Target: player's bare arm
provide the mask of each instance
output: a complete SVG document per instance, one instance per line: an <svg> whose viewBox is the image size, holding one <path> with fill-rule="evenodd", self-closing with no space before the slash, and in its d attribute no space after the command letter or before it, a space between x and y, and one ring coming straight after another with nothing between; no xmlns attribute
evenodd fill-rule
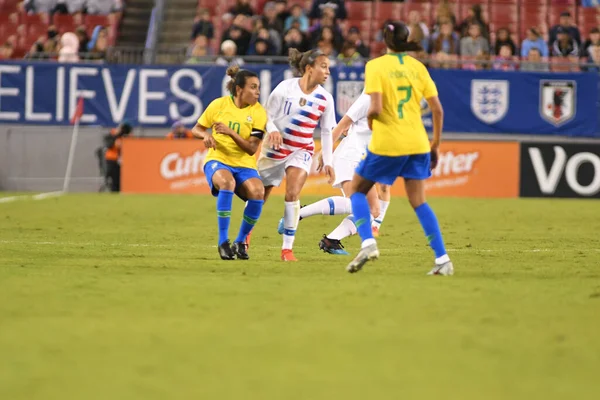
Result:
<svg viewBox="0 0 600 400"><path fill-rule="evenodd" d="M369 128L372 129L372 120L378 117L382 113L383 109L383 104L382 93L376 92L370 94L371 102L368 113Z"/></svg>
<svg viewBox="0 0 600 400"><path fill-rule="evenodd" d="M212 148L216 150L216 142L212 136L212 134L208 132L208 128L201 125L197 123L192 130L192 134L196 137L203 140L204 144L207 149Z"/></svg>
<svg viewBox="0 0 600 400"><path fill-rule="evenodd" d="M443 123L443 119L444 115L443 108L440 101L438 96L437 96L426 99L426 100L431 110L433 123L433 139L431 145L432 150L437 150L441 142Z"/></svg>

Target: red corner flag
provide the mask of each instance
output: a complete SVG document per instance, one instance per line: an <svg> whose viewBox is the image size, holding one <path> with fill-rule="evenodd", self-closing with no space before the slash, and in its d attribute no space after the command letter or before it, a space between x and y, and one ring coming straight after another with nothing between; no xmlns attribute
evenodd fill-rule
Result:
<svg viewBox="0 0 600 400"><path fill-rule="evenodd" d="M83 115L84 109L84 100L81 96L78 100L74 115L73 116L70 122L72 124L74 124L80 120L82 115Z"/></svg>

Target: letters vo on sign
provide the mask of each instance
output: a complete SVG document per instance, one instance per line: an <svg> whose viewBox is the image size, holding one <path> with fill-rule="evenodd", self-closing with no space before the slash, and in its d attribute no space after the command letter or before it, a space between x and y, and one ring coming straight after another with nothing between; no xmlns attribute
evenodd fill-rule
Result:
<svg viewBox="0 0 600 400"><path fill-rule="evenodd" d="M585 198L600 198L600 144L546 144L524 143L521 146L521 162L520 195L524 197L562 197Z"/></svg>

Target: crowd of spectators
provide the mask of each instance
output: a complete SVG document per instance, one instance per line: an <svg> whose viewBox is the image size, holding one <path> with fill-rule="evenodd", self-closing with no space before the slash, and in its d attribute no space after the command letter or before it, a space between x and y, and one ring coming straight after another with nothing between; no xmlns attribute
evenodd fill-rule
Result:
<svg viewBox="0 0 600 400"><path fill-rule="evenodd" d="M292 46L302 51L315 48L330 56L332 62L347 65L363 65L370 57L379 55L380 46L375 46L375 51L362 41L359 27L346 24L347 11L343 0L314 0L306 3L306 9L297 4L289 6L285 0L267 1L260 15L252 8L250 0L239 0L221 17L225 28L221 37L216 37L209 10L200 8L193 29L189 63L203 62L199 55L219 55L218 63L243 62L240 57L258 55L285 56ZM410 30L411 40L420 43L423 49L419 57L428 60L431 66L441 68L456 68L459 58L466 69L481 69L488 68L511 71L519 68L518 60L522 61L521 69L531 71L549 70L548 61L552 58L557 66L552 66L553 70L561 70L561 63L589 63L588 68L599 68L600 64L600 31L596 27L585 33L588 40L582 41L582 34L568 11L562 13L557 24L546 33L533 26L529 28L523 41L515 40L508 26L499 27L495 32L490 32L489 25L484 18L481 5L473 4L468 10L467 17L459 21L448 1L440 0L436 6L430 26L416 9L408 12L405 21ZM220 43L218 54L213 54L209 44L211 40ZM380 35L375 37L373 41L381 41Z"/></svg>
<svg viewBox="0 0 600 400"><path fill-rule="evenodd" d="M0 60L20 58L54 60L71 63L83 60L104 60L109 46L115 39L117 25L121 18L124 4L123 0L26 0L14 4L14 9L2 16L0 30L4 35L0 49Z"/></svg>

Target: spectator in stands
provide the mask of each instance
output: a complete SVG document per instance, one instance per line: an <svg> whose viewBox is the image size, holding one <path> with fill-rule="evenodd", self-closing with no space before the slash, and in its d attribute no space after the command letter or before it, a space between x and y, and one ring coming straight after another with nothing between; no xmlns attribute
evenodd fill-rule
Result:
<svg viewBox="0 0 600 400"><path fill-rule="evenodd" d="M551 48L556 41L558 37L559 31L566 31L575 42L577 43L578 47L581 45L581 38L579 29L573 25L571 15L568 11L564 11L566 12L561 13L559 19L559 24L552 27L549 33L549 44Z"/></svg>
<svg viewBox="0 0 600 400"><path fill-rule="evenodd" d="M314 19L321 18L324 8L332 8L335 12L335 19L345 20L347 17L347 12L344 0L313 0L311 9L309 13L309 17Z"/></svg>
<svg viewBox="0 0 600 400"><path fill-rule="evenodd" d="M190 54L188 60L185 62L188 64L197 64L202 63L206 61L204 58L210 55L210 49L208 45L208 38L203 35L198 35L195 39L193 44L191 48Z"/></svg>
<svg viewBox="0 0 600 400"><path fill-rule="evenodd" d="M456 26L456 17L454 13L453 13L447 0L441 0L436 9L435 14L434 26L433 27L435 32L439 32L442 24L446 21L451 21L452 27Z"/></svg>
<svg viewBox="0 0 600 400"><path fill-rule="evenodd" d="M230 13L234 16L241 14L251 17L254 15L254 12L251 5L250 4L250 0L237 0L235 5L229 9L229 13Z"/></svg>
<svg viewBox="0 0 600 400"><path fill-rule="evenodd" d="M552 45L552 52L553 56L560 57L579 57L580 53L579 46L576 40L570 36L569 30L560 25L556 31L556 39Z"/></svg>
<svg viewBox="0 0 600 400"><path fill-rule="evenodd" d="M177 121L173 123L173 124L170 132L166 135L165 139L193 139L195 138L191 131L191 130L186 129L185 125L181 121Z"/></svg>
<svg viewBox="0 0 600 400"><path fill-rule="evenodd" d="M303 52L308 50L307 41L305 37L300 30L295 28L291 28L285 33L282 49L281 55L286 56L289 54L289 49L294 48L298 49L299 51Z"/></svg>
<svg viewBox="0 0 600 400"><path fill-rule="evenodd" d="M79 52L80 54L84 54L88 52L89 37L85 26L80 26L76 29L75 34L77 35L79 42Z"/></svg>
<svg viewBox="0 0 600 400"><path fill-rule="evenodd" d="M75 33L67 32L62 35L60 41L60 47L58 61L66 63L75 63L79 62L79 41Z"/></svg>
<svg viewBox="0 0 600 400"><path fill-rule="evenodd" d="M326 26L321 29L320 35L317 42L317 48L322 51L324 55L328 56L330 59L334 59L337 55L337 49L334 40L334 36L333 29Z"/></svg>
<svg viewBox="0 0 600 400"><path fill-rule="evenodd" d="M509 46L511 52L511 56L514 56L518 54L516 45L515 44L511 37L510 31L506 28L500 28L496 34L496 41L494 47L494 54L499 55L501 49L503 45Z"/></svg>
<svg viewBox="0 0 600 400"><path fill-rule="evenodd" d="M476 4L469 8L467 18L459 25L458 29L461 35L461 37L465 37L470 34L470 25L476 24L480 26L480 30L481 34L485 39L489 39L489 28L487 24L484 20L482 14L482 9L480 4Z"/></svg>
<svg viewBox="0 0 600 400"><path fill-rule="evenodd" d="M537 29L533 27L527 30L527 38L522 42L521 47L521 57L525 58L529 56L528 55L531 49L537 49L540 53L542 57L549 57L549 51L548 46Z"/></svg>
<svg viewBox="0 0 600 400"><path fill-rule="evenodd" d="M267 29L276 31L280 36L283 32L283 25L282 21L278 18L277 11L277 7L275 2L270 1L265 4L263 14L263 24Z"/></svg>
<svg viewBox="0 0 600 400"><path fill-rule="evenodd" d="M279 43L279 38L276 33L277 32L270 31L263 27L259 19L255 26L255 30L252 35L250 46L249 55L255 55L255 44L257 40L264 40L268 44L269 54L272 55L279 54L281 47Z"/></svg>
<svg viewBox="0 0 600 400"><path fill-rule="evenodd" d="M409 13L408 19L409 21L407 26L410 33L409 37L409 41L415 42L420 44L423 49L427 49L428 42L429 38L429 30L425 23L422 22L420 13L414 10Z"/></svg>
<svg viewBox="0 0 600 400"><path fill-rule="evenodd" d="M590 30L589 39L587 39L582 47L582 57L589 60L590 54L588 50L591 46L600 46L600 29L597 27L595 27Z"/></svg>
<svg viewBox="0 0 600 400"><path fill-rule="evenodd" d="M0 48L0 60L4 60L11 59L13 55L14 51L14 46L7 40Z"/></svg>
<svg viewBox="0 0 600 400"><path fill-rule="evenodd" d="M237 46L235 42L231 40L225 40L221 45L221 56L216 59L215 64L224 66L235 65L241 66L245 63L241 57L236 57L237 53Z"/></svg>
<svg viewBox="0 0 600 400"><path fill-rule="evenodd" d="M95 60L103 60L106 58L106 54L108 47L108 33L106 28L102 26L98 25L94 29L92 36L88 44L88 50L90 54L89 58Z"/></svg>
<svg viewBox="0 0 600 400"><path fill-rule="evenodd" d="M58 13L59 14L78 14L82 12L86 4L86 0L54 0L54 6L51 12L54 14ZM33 0L37 2L39 0Z"/></svg>
<svg viewBox="0 0 600 400"><path fill-rule="evenodd" d="M352 42L355 47L357 52L365 59L369 59L370 51L369 47L364 44L361 38L359 28L352 26L348 31L347 37L347 41Z"/></svg>
<svg viewBox="0 0 600 400"><path fill-rule="evenodd" d="M247 21L247 17L241 13L234 17L234 18L231 26L223 33L221 42L224 42L228 40L232 40L236 45L236 55L245 55L248 53L251 37L251 33L245 28Z"/></svg>
<svg viewBox="0 0 600 400"><path fill-rule="evenodd" d="M445 56L451 55L458 56L460 42L460 38L456 32L454 32L452 23L449 19L441 20L439 32L435 32L432 36L428 47L430 52L434 57L435 59L439 59L446 62L449 58Z"/></svg>
<svg viewBox="0 0 600 400"><path fill-rule="evenodd" d="M589 65L584 68L585 70L595 72L600 72L600 45L596 44L593 44L588 47L587 52L588 56L585 62L589 63L594 65Z"/></svg>
<svg viewBox="0 0 600 400"><path fill-rule="evenodd" d="M301 6L295 3L291 10L291 15L287 17L285 21L284 28L286 32L292 27L292 23L299 20L300 26L298 29L302 32L307 32L309 28L309 21L305 14Z"/></svg>
<svg viewBox="0 0 600 400"><path fill-rule="evenodd" d="M481 26L478 22L473 22L470 26L468 32L469 36L461 38L460 48L460 52L461 56L470 57L474 57L489 54L489 44L486 38L483 37L481 33Z"/></svg>
<svg viewBox="0 0 600 400"><path fill-rule="evenodd" d="M275 54L269 41L260 38L254 42L253 48L251 48L251 55L262 56L271 56Z"/></svg>
<svg viewBox="0 0 600 400"><path fill-rule="evenodd" d="M55 59L57 55L58 51L58 33L55 26L51 25L48 29L47 34L47 38L44 42L43 46L44 58L51 59Z"/></svg>
<svg viewBox="0 0 600 400"><path fill-rule="evenodd" d="M40 36L32 45L29 51L25 56L25 59L42 59L46 58L44 53L44 49L45 39L43 36Z"/></svg>
<svg viewBox="0 0 600 400"><path fill-rule="evenodd" d="M334 10L331 8L324 8L321 19L312 26L309 30L309 32L312 44L313 47L317 47L319 41L322 35L322 31L324 28L328 28L332 30L334 34L334 40L333 40L335 48L340 48L344 41L342 33L339 27L335 23Z"/></svg>
<svg viewBox="0 0 600 400"><path fill-rule="evenodd" d="M521 63L520 70L528 72L549 72L549 66L548 62L543 60L541 51L537 47L533 47L529 49L527 59Z"/></svg>
<svg viewBox="0 0 600 400"><path fill-rule="evenodd" d="M290 15L291 15L290 11L288 11L287 1L285 0L276 0L275 3L275 9L277 17L280 20L282 27L285 26L285 22Z"/></svg>
<svg viewBox="0 0 600 400"><path fill-rule="evenodd" d="M210 19L210 13L208 9L202 8L198 12L194 24L192 31L192 40L194 40L197 36L202 35L211 40L214 36L214 27Z"/></svg>
<svg viewBox="0 0 600 400"><path fill-rule="evenodd" d="M496 70L509 71L515 71L517 68L513 55L512 50L513 50L509 44L504 44L500 46L500 47L492 65L492 69Z"/></svg>
<svg viewBox="0 0 600 400"><path fill-rule="evenodd" d="M88 0L86 9L87 14L94 15L108 15L116 13L120 13L123 9L122 0Z"/></svg>
<svg viewBox="0 0 600 400"><path fill-rule="evenodd" d="M354 42L347 41L343 46L341 51L337 58L338 64L349 66L355 66L359 67L365 64L364 60L357 50L356 46Z"/></svg>

